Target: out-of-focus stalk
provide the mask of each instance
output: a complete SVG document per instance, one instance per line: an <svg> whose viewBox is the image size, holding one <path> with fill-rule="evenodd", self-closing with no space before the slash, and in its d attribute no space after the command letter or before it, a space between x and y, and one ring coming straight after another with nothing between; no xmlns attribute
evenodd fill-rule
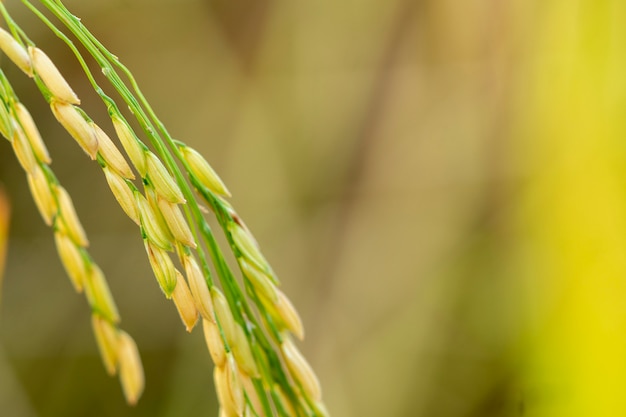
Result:
<svg viewBox="0 0 626 417"><path fill-rule="evenodd" d="M2 188L0 188L0 298L1 300L2 286L2 280L4 269L6 256L6 252L8 243L8 233L10 212L10 208L7 197Z"/></svg>

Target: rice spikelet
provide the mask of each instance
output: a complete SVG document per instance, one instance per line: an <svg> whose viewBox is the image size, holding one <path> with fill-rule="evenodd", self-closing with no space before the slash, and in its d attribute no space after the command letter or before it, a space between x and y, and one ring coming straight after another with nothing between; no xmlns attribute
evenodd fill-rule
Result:
<svg viewBox="0 0 626 417"><path fill-rule="evenodd" d="M50 103L51 109L54 115L57 120L75 140L84 151L89 155L92 160L96 159L98 148L98 142L94 131L90 124L85 119L81 113L71 104L53 99Z"/></svg>
<svg viewBox="0 0 626 417"><path fill-rule="evenodd" d="M268 269L268 265L267 262L261 253L255 240L249 232L236 223L232 222L228 224L228 229L235 244L245 258L258 268L263 271Z"/></svg>
<svg viewBox="0 0 626 417"><path fill-rule="evenodd" d="M118 323L120 319L118 311L105 278L101 269L97 265L94 264L90 265L90 272L87 274L85 282L85 292L91 306L96 311L112 323Z"/></svg>
<svg viewBox="0 0 626 417"><path fill-rule="evenodd" d="M51 161L47 148L33 119L29 112L23 104L18 102L14 107L17 119L29 141L35 155L39 161L49 165Z"/></svg>
<svg viewBox="0 0 626 417"><path fill-rule="evenodd" d="M108 166L103 168L106 180L116 200L128 217L138 225L140 225L139 213L134 193L124 178L116 172L112 171Z"/></svg>
<svg viewBox="0 0 626 417"><path fill-rule="evenodd" d="M169 230L159 211L154 211L146 198L137 191L135 194L136 203L140 217L141 225L148 239L161 248L167 250L172 250L172 245L171 238L169 235Z"/></svg>
<svg viewBox="0 0 626 417"><path fill-rule="evenodd" d="M120 379L125 397L127 401L130 405L135 405L142 393L144 388L144 376L143 369L136 344L132 338L124 331L120 331L119 336L119 363Z"/></svg>
<svg viewBox="0 0 626 417"><path fill-rule="evenodd" d="M30 77L33 77L33 72L30 58L26 49L16 41L10 33L1 28L0 29L0 49L6 54L8 58L26 74Z"/></svg>
<svg viewBox="0 0 626 417"><path fill-rule="evenodd" d="M202 319L203 329L206 344L214 363L218 367L224 366L226 359L226 352L216 323L210 320Z"/></svg>
<svg viewBox="0 0 626 417"><path fill-rule="evenodd" d="M210 292L203 274L195 258L191 254L183 257L182 261L193 298L200 313L204 319L214 321L214 309Z"/></svg>
<svg viewBox="0 0 626 417"><path fill-rule="evenodd" d="M304 338L304 327L298 313L293 305L284 293L277 289L277 301L275 305L276 310L287 329L291 331L298 339L303 340Z"/></svg>
<svg viewBox="0 0 626 417"><path fill-rule="evenodd" d="M281 348L285 361L293 376L301 385L304 391L313 401L321 401L321 388L317 377L308 363L289 337L285 337L281 346Z"/></svg>
<svg viewBox="0 0 626 417"><path fill-rule="evenodd" d="M243 258L238 258L242 270L245 276L250 282L256 291L262 296L273 303L277 303L278 299L277 290L276 286L271 279L265 273L260 271L254 266L249 263Z"/></svg>
<svg viewBox="0 0 626 417"><path fill-rule="evenodd" d="M157 193L171 203L185 203L186 201L177 183L172 177L158 157L153 152L145 152L148 175Z"/></svg>
<svg viewBox="0 0 626 417"><path fill-rule="evenodd" d="M186 328L187 332L191 332L198 319L198 311L188 286L185 280L178 270L176 270L176 284L173 292L172 293L172 299Z"/></svg>
<svg viewBox="0 0 626 417"><path fill-rule="evenodd" d="M41 79L52 95L54 99L67 103L79 105L80 101L65 79L52 61L43 51L36 47L29 46L28 51L34 71Z"/></svg>
<svg viewBox="0 0 626 417"><path fill-rule="evenodd" d="M86 272L86 266L78 246L64 233L57 231L54 235L57 251L68 276L76 291L80 293L83 289Z"/></svg>
<svg viewBox="0 0 626 417"><path fill-rule="evenodd" d="M116 114L110 115L117 135L126 153L133 164L142 177L145 177L147 170L146 158L144 150L138 139L126 121Z"/></svg>
<svg viewBox="0 0 626 417"><path fill-rule="evenodd" d="M158 207L171 233L176 240L192 248L196 248L196 243L194 237L180 208L177 204L168 201L160 196L158 195L157 200Z"/></svg>
<svg viewBox="0 0 626 417"><path fill-rule="evenodd" d="M32 172L38 164L34 153L30 143L21 127L14 121L12 143L14 152L22 168L28 173Z"/></svg>
<svg viewBox="0 0 626 417"><path fill-rule="evenodd" d="M57 212L57 205L52 193L49 183L43 170L39 165L32 172L28 173L27 178L30 190L37 207L45 223L50 226L54 217Z"/></svg>
<svg viewBox="0 0 626 417"><path fill-rule="evenodd" d="M216 316L218 320L223 333L229 345L235 342L235 326L236 326L234 318L227 301L225 297L220 290L213 286L211 289L212 298Z"/></svg>
<svg viewBox="0 0 626 417"><path fill-rule="evenodd" d="M235 332L235 340L232 346L232 351L241 369L251 376L256 377L260 374L250 347L250 342L243 329L239 324L236 324L234 328Z"/></svg>
<svg viewBox="0 0 626 417"><path fill-rule="evenodd" d="M63 222L68 234L74 241L78 245L84 247L88 246L88 240L85 232L78 218L71 198L69 194L65 189L65 188L57 184L54 188L55 195L59 205L59 211L61 219Z"/></svg>
<svg viewBox="0 0 626 417"><path fill-rule="evenodd" d="M200 182L204 186L214 193L225 196L230 197L231 194L221 179L202 155L194 149L188 146L180 146L179 149L184 158L187 162L191 172Z"/></svg>
<svg viewBox="0 0 626 417"><path fill-rule="evenodd" d="M98 151L107 164L121 176L127 179L134 179L135 177L130 167L121 153L106 133L96 124L92 122L91 125L98 143Z"/></svg>
<svg viewBox="0 0 626 417"><path fill-rule="evenodd" d="M120 351L118 330L114 327L108 321L103 319L96 314L92 314L92 325L103 363L108 374L112 376L117 373L117 367L119 359L119 349Z"/></svg>
<svg viewBox="0 0 626 417"><path fill-rule="evenodd" d="M173 263L166 251L155 245L150 240L146 239L144 241L145 248L154 274L162 290L168 299L171 297L176 285L177 280L176 273Z"/></svg>

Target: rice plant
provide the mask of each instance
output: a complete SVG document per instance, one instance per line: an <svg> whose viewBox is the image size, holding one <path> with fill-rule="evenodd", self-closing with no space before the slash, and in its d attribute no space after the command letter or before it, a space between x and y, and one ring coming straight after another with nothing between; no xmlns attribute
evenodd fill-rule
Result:
<svg viewBox="0 0 626 417"><path fill-rule="evenodd" d="M21 3L70 48L107 111L111 124L99 127L80 105L81 101L53 61L20 26L4 3L0 3L0 10L6 29L0 29L0 49L25 75L33 80L55 118L91 160L97 163L122 210L137 226L156 280L165 297L172 300L187 331L191 332L200 320L210 355L214 363L214 379L222 416L328 416L322 401L320 384L312 369L294 343L293 338L304 339L304 329L297 311L279 287L279 281L249 229L229 202L230 191L202 155L182 141L173 139L142 93L131 72L59 0L39 0L39 7L29 0ZM144 376L138 347L131 336L120 328L120 316L103 272L88 250L89 242L69 194L54 174L44 135L37 129L35 118L20 101L9 79L0 70L0 132L11 144L15 154L26 175L33 199L45 223L51 227L60 259L76 291L85 295L91 309L93 330L107 374L119 376L126 401L132 405L138 401L144 389ZM239 267L235 272L230 268L206 218L213 214ZM88 65L89 59L95 61L116 93L116 98L105 94ZM127 105L141 129L136 130L120 109ZM79 42L87 53L83 55L74 43ZM204 213L203 205L209 206L211 213ZM42 13L41 6L50 13Z"/></svg>

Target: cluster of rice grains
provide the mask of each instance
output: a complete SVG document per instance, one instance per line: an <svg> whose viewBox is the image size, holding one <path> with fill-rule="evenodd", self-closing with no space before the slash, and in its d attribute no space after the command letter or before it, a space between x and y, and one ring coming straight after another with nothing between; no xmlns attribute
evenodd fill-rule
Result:
<svg viewBox="0 0 626 417"><path fill-rule="evenodd" d="M328 414L322 402L320 385L313 371L295 345L291 334L302 340L304 332L299 316L287 297L278 289L278 281L249 230L225 198L231 195L208 163L198 152L179 141L173 141L137 88L132 93L116 74L115 67L126 74L135 86L132 76L58 1L41 0L43 4L74 34L97 62L137 119L156 152L141 142L112 99L102 93L81 56L66 36L28 2L23 2L72 48L92 84L106 105L116 134L135 171L141 176L142 191L135 186L133 170L111 138L79 107L79 99L48 56L34 45L12 19L1 2L0 10L11 31L0 30L0 50L26 74L34 79L56 118L91 159L98 162L114 196L123 210L139 227L152 270L165 296L173 301L187 330L191 331L200 318L208 349L215 364L214 379L220 406L220 416L324 416ZM136 344L130 336L118 327L120 318L103 274L87 251L88 241L68 194L50 169L51 158L30 114L17 98L4 74L0 71L0 133L11 142L15 153L27 176L31 192L44 221L53 228L60 258L76 290L84 291L92 311L94 330L104 364L110 374L118 373L128 403L135 404L143 390L143 371ZM227 264L200 208L173 155L177 157L197 193L213 211L239 264L242 280L237 280Z"/></svg>

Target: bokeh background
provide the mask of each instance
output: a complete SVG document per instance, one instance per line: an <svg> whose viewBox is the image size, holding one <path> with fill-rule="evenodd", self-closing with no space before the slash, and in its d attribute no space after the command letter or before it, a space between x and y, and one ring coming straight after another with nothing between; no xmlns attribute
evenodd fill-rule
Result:
<svg viewBox="0 0 626 417"><path fill-rule="evenodd" d="M132 70L153 107L174 136L201 150L228 184L234 206L250 226L302 316L308 335L300 346L320 376L329 412L337 417L613 416L626 415L622 392L626 385L626 200L626 81L626 5L617 0L362 0L358 1L206 0L68 0L64 3ZM0 308L0 415L5 416L159 416L218 415L209 360L200 330L186 335L173 305L165 300L151 274L138 231L116 205L99 170L56 123L33 83L3 57L0 62L20 97L34 115L54 158L52 168L71 194L91 241L90 251L106 273L123 319L122 326L137 339L146 371L146 393L135 408L126 407L117 380L105 375L92 334L86 301L74 293L56 255L52 235L39 218L9 143L0 141L0 178L13 210ZM37 45L51 55L82 99L85 110L110 133L106 113L67 48L16 0L4 4Z"/></svg>

